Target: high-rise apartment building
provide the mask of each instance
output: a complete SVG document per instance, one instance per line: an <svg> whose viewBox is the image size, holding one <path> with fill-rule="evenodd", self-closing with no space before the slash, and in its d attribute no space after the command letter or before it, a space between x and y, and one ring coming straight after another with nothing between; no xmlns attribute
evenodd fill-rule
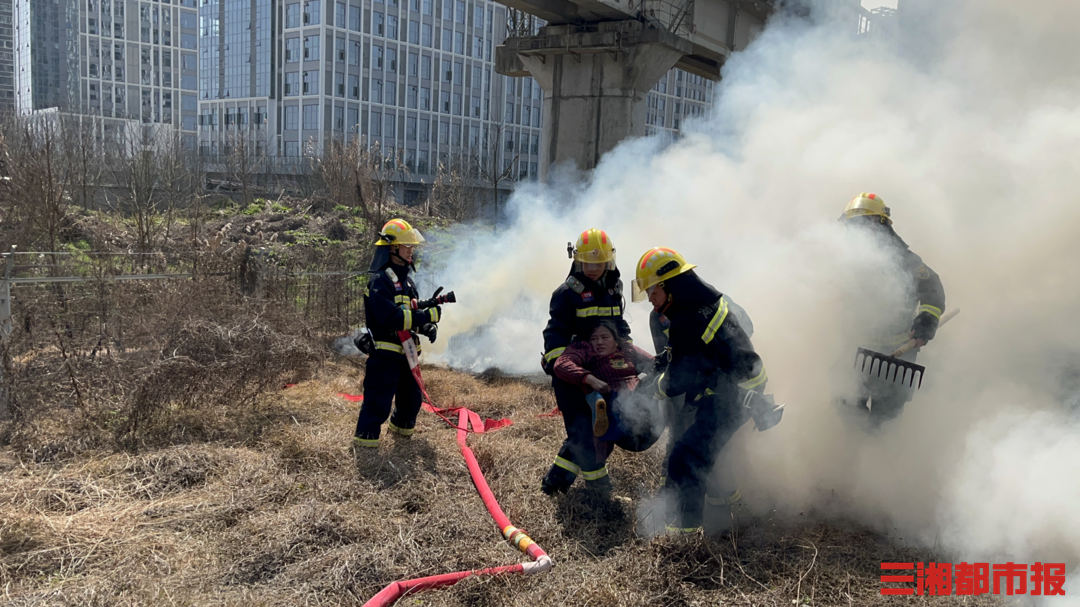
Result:
<svg viewBox="0 0 1080 607"><path fill-rule="evenodd" d="M506 7L486 0L200 0L200 146L206 156L222 156L239 138L249 142L246 150L260 149L286 163L322 155L329 140L359 137L370 146L377 142L384 153L396 153L410 169L407 181L431 183L440 161L469 156L483 163L488 150L497 150L515 179L535 178L538 172L542 93L531 79L508 79L493 73L493 47L505 38Z"/></svg>
<svg viewBox="0 0 1080 607"><path fill-rule="evenodd" d="M683 128L683 124L686 120L703 116L712 102L715 83L708 79L690 73L674 67L657 83L647 96L646 131L649 135L659 135L672 138Z"/></svg>
<svg viewBox="0 0 1080 607"><path fill-rule="evenodd" d="M0 116L13 112L15 107L14 94L14 23L13 0L0 0Z"/></svg>
<svg viewBox="0 0 1080 607"><path fill-rule="evenodd" d="M23 115L48 108L100 118L104 136L117 135L135 125L180 129L193 147L196 140L197 100L197 14L194 0L13 0L15 27L15 94L17 111Z"/></svg>

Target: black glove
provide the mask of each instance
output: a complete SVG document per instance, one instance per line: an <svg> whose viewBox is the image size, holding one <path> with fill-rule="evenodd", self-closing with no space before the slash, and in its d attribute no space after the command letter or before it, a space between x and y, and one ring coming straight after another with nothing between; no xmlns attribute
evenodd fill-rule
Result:
<svg viewBox="0 0 1080 607"><path fill-rule="evenodd" d="M442 320L442 315L441 306L435 306L428 309L428 313L429 317L431 323L436 323Z"/></svg>
<svg viewBox="0 0 1080 607"><path fill-rule="evenodd" d="M358 337L354 339L354 344L362 353L370 355L375 351L375 344L372 336L370 332L366 330L362 331Z"/></svg>
<svg viewBox="0 0 1080 607"><path fill-rule="evenodd" d="M427 323L418 328L418 333L428 338L431 343L435 343L437 335L437 325L433 323Z"/></svg>
<svg viewBox="0 0 1080 607"><path fill-rule="evenodd" d="M654 372L661 373L666 369L670 361L671 353L670 346L654 358Z"/></svg>
<svg viewBox="0 0 1080 607"><path fill-rule="evenodd" d="M750 390L745 395L743 405L754 420L756 429L761 432L767 430L778 424L781 420L785 405L777 405L772 394L766 395Z"/></svg>

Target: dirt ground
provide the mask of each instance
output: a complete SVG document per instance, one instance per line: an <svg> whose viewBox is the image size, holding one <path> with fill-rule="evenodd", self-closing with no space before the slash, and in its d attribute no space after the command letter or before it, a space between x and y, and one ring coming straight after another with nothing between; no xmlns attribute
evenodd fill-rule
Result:
<svg viewBox="0 0 1080 607"><path fill-rule="evenodd" d="M503 541L477 494L447 423L425 412L412 439L384 438L381 448L354 453L350 444L358 406L336 393L360 393L361 369L354 364L329 364L319 378L261 398L243 419L259 418L213 440L181 438L164 447L132 452L90 452L54 459L45 451L0 450L0 593L9 605L360 605L393 580L523 562L526 558ZM465 405L486 417L513 419L513 426L468 438L491 487L512 522L529 533L553 558L556 568L538 577L475 577L450 588L406 596L397 604L441 606L581 605L595 606L999 604L993 597L881 597L881 561L931 561L934 555L897 545L870 531L841 521L779 520L739 515L737 529L720 537L644 538L634 532L639 505L658 489L662 444L641 455L616 451L609 463L619 493L633 502L599 501L576 487L568 495L550 499L537 490L563 436L562 419L537 417L555 406L548 387L508 378L481 378L437 368L424 368L430 393L439 405ZM229 411L212 418L228 423Z"/></svg>

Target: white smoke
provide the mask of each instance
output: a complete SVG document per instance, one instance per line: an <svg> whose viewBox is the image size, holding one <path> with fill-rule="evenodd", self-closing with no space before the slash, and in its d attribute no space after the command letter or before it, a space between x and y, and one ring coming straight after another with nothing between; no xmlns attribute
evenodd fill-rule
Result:
<svg viewBox="0 0 1080 607"><path fill-rule="evenodd" d="M900 47L836 34L836 28L775 20L753 44L728 60L712 114L669 147L651 138L626 142L606 156L588 181L575 188L523 188L514 196L511 226L459 246L446 267L461 302L446 311L442 335L471 334L468 356L448 359L464 367L483 356L507 371L538 372L547 301L570 267L564 244L588 227L603 227L613 237L627 284L636 259L651 246L672 246L698 265L699 275L744 306L755 323L754 342L770 373L769 390L789 405L782 424L768 433L739 432L728 455L753 506L791 512L816 509L857 518L911 541L943 548L959 560L990 559L1080 564L1080 518L1068 514L1080 504L1080 429L1063 406L1062 367L1080 361L1080 200L1075 183L1080 171L1080 39L1073 30L1080 17L1080 3L1066 0L1019 3L987 0L941 8L921 31L910 31ZM868 276L866 251L834 222L845 202L860 191L876 191L892 209L897 232L943 277L949 307L964 310L919 356L928 370L925 383L902 417L879 437L856 435L842 427L830 403L830 367L854 360L847 334L888 296L889 279ZM627 317L639 342L648 342L648 305L628 303Z"/></svg>

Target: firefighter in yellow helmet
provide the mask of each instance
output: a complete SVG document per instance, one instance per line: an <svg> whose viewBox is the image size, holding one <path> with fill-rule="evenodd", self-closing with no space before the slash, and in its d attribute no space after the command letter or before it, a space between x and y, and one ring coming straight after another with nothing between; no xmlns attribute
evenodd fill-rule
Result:
<svg viewBox="0 0 1080 607"><path fill-rule="evenodd" d="M407 437L413 433L417 415L422 404L422 391L413 375L404 351L401 332L418 342L417 333L421 331L431 339L435 336L434 325L440 321L441 306L417 309L418 292L410 276L415 248L425 242L422 234L403 219L392 219L383 226L370 269L364 296L366 324L372 341L365 347L358 344L359 349L368 351L364 381L364 399L360 410L353 442L357 447L377 447L382 424L389 418L389 430Z"/></svg>
<svg viewBox="0 0 1080 607"><path fill-rule="evenodd" d="M672 428L680 428L666 463L667 473L664 490L673 496L677 505L666 522L669 532L691 532L703 527L706 499L706 482L720 451L739 427L753 416L759 430L765 430L778 423L782 412L763 391L766 378L763 364L727 297L697 276L693 265L674 249L659 247L645 252L636 265L636 277L632 284L632 299L636 302L648 300L667 323L665 353L659 357L662 371L656 383L656 395L661 398L684 397L685 402L681 409L673 412Z"/></svg>
<svg viewBox="0 0 1080 607"><path fill-rule="evenodd" d="M893 268L899 268L905 298L881 313L881 317L873 333L864 337L860 346L888 354L914 337L919 346L902 356L903 360L914 361L921 347L934 338L939 321L945 307L945 294L940 277L915 254L894 230L890 209L879 195L864 192L852 198L845 206L838 220L847 228L869 238L873 245L882 249ZM914 388L900 382L894 382L850 370L850 362L843 363L846 382L837 379L834 399L843 414L869 430L878 430L882 423L900 416L904 406L913 396Z"/></svg>
<svg viewBox="0 0 1080 607"><path fill-rule="evenodd" d="M568 245L568 252L573 262L567 279L553 292L550 303L550 318L543 333L545 346L541 361L544 371L550 375L557 403L564 420L567 436L553 464L542 480L541 490L548 495L566 491L580 474L589 488L610 493L611 481L606 467L597 456L592 423L592 412L581 389L556 377L553 372L554 362L574 340L587 340L600 320L611 320L622 338L629 338L630 327L623 317L624 300L622 283L615 261L615 247L608 234L596 227L580 233L575 245Z"/></svg>

